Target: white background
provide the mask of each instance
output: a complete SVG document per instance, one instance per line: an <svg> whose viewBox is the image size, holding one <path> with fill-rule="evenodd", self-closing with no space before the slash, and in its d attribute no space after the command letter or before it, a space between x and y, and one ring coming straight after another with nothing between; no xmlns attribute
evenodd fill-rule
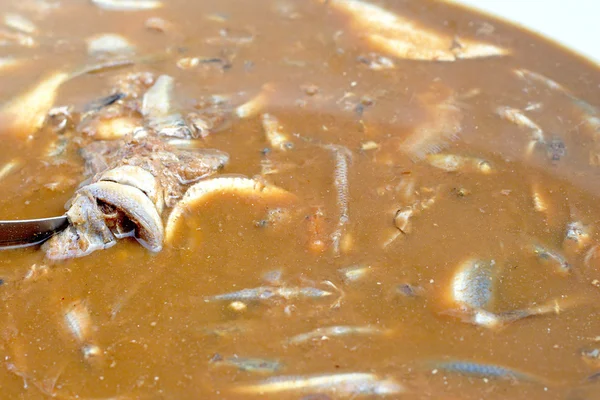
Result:
<svg viewBox="0 0 600 400"><path fill-rule="evenodd" d="M600 63L600 0L450 0L465 4L511 21L544 35Z"/></svg>

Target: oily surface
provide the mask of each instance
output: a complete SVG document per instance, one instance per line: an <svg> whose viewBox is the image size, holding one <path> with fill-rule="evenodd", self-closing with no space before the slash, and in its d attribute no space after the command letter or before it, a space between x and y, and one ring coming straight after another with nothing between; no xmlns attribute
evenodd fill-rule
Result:
<svg viewBox="0 0 600 400"><path fill-rule="evenodd" d="M600 380L591 378L600 370L600 256L598 252L600 220L599 126L595 107L600 106L600 75L597 68L555 46L497 21L434 1L383 1L376 4L437 34L486 42L511 51L507 55L450 61L412 60L374 46L364 35L369 30L332 4L315 1L168 1L161 8L123 12L103 10L89 1L41 2L26 0L1 2L0 12L22 14L36 23L35 46L23 46L10 39L0 48L2 54L24 61L16 67L0 71L1 102L8 102L54 71L68 71L91 62L84 39L103 33L118 33L135 46L135 55L161 55L151 60L74 78L62 85L52 106L71 106L75 115L96 99L112 94L115 78L137 72L174 77L176 101L184 114L201 109L217 95L228 99L220 125L203 138L186 139L185 146L221 150L231 157L219 175L245 175L283 189L294 196L260 195L222 190L188 207L159 252L150 252L131 237L84 257L53 261L38 247L1 252L0 383L3 398L202 398L207 399L384 397L320 386L261 395L235 392L242 384L251 386L272 376L366 373L404 385L406 394L389 394L389 398L440 399L600 399ZM48 121L41 129L23 133L2 122L0 167L17 160L20 164L0 179L0 219L22 219L59 215L87 175L79 149L97 139L74 126L59 134ZM483 307L458 301L456 272L469 260L493 261L494 274L465 284L492 282L493 294ZM531 375L536 379L498 379L446 371L439 367L446 360L491 364ZM491 326L471 318L481 307L502 319L511 312L554 303L550 311ZM498 115L502 106L520 110L543 131L543 138L533 144L531 130ZM373 331L315 335L296 344L293 336L332 326L372 327ZM275 118L288 146L273 145L261 121L265 113ZM211 296L267 286L271 296L218 300ZM268 98L253 115L241 118L235 109L263 91ZM276 361L276 367L248 368L221 362L236 357ZM450 154L471 157L453 172L431 165ZM562 89L520 77L514 70L532 71L560 83ZM69 144L60 162L46 150L63 135ZM148 29L148 18L162 18L165 30ZM585 227L572 240L567 237L573 221ZM375 68L369 60L384 56L389 68ZM397 214L403 210L410 214L407 224ZM343 272L356 266L355 280ZM167 223L170 207L160 216Z"/></svg>

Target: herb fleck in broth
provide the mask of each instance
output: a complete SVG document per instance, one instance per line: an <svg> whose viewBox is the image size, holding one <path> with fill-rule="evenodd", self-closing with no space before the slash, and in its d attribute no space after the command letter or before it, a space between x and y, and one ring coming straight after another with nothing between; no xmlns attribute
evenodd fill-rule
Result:
<svg viewBox="0 0 600 400"><path fill-rule="evenodd" d="M3 251L0 258L2 312L0 385L6 398L338 398L597 399L600 325L597 306L600 293L599 189L600 75L596 67L528 33L468 11L433 1L394 2L265 0L258 2L224 1L96 0L81 2L24 0L1 3L0 122L5 150L0 153L0 220L61 215L67 203L70 227L40 247Z"/></svg>

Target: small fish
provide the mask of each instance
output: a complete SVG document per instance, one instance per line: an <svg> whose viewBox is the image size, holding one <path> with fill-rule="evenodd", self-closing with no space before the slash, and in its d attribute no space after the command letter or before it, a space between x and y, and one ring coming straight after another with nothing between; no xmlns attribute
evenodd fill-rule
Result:
<svg viewBox="0 0 600 400"><path fill-rule="evenodd" d="M431 364L433 368L448 372L452 372L472 376L486 378L505 379L534 382L539 382L540 379L530 374L509 368L492 364L479 363L468 361L460 361L433 362Z"/></svg>
<svg viewBox="0 0 600 400"><path fill-rule="evenodd" d="M160 8L164 5L160 0L91 0L92 3L101 9L105 10L114 11L129 11L148 10Z"/></svg>
<svg viewBox="0 0 600 400"><path fill-rule="evenodd" d="M217 354L211 358L210 363L216 366L225 366L237 368L238 370L248 372L262 374L271 374L280 371L284 366L280 361L257 358L238 357L237 355L230 357L222 357Z"/></svg>
<svg viewBox="0 0 600 400"><path fill-rule="evenodd" d="M491 165L488 161L478 158L448 154L440 154L428 154L425 159L431 166L450 172L478 172L484 174L490 174L493 170Z"/></svg>
<svg viewBox="0 0 600 400"><path fill-rule="evenodd" d="M41 128L45 121L48 112L53 105L56 97L58 88L70 78L70 74L63 72L55 72L45 77L35 86L25 93L12 99L1 107L0 112L0 129L12 131L15 134L23 136L29 135Z"/></svg>
<svg viewBox="0 0 600 400"><path fill-rule="evenodd" d="M334 185L336 190L337 200L337 204L339 211L339 216L337 226L331 236L333 249L335 255L339 255L342 241L346 231L346 226L349 222L349 184L348 180L349 168L352 158L352 153L347 147L336 145L325 145L324 147L332 152L335 160L334 181Z"/></svg>
<svg viewBox="0 0 600 400"><path fill-rule="evenodd" d="M227 301L232 301L236 300L241 301L254 301L267 300L279 298L287 299L298 298L319 298L331 296L334 293L311 287L283 287L263 286L258 288L244 289L237 291L219 295L209 296L204 298L204 302Z"/></svg>
<svg viewBox="0 0 600 400"><path fill-rule="evenodd" d="M366 265L358 264L360 265L355 265L339 269L338 271L342 276L345 282L355 282L361 279L373 270L370 265Z"/></svg>
<svg viewBox="0 0 600 400"><path fill-rule="evenodd" d="M75 338L80 342L86 341L89 337L92 325L89 311L87 305L84 301L79 300L73 302L69 305L67 307L64 313L64 320L68 329Z"/></svg>
<svg viewBox="0 0 600 400"><path fill-rule="evenodd" d="M557 252L549 249L539 244L533 244L531 248L533 252L539 259L542 263L550 265L557 273L565 275L571 272L571 264L566 260L564 256Z"/></svg>
<svg viewBox="0 0 600 400"><path fill-rule="evenodd" d="M283 130L277 118L271 114L266 113L261 115L261 119L264 133L266 137L272 148L285 151L290 149L294 146L289 140L288 136L283 133Z"/></svg>
<svg viewBox="0 0 600 400"><path fill-rule="evenodd" d="M0 131L9 131L21 137L27 137L34 133L42 127L46 119L48 113L51 109L57 96L60 86L71 79L83 75L102 71L106 69L118 68L134 64L135 62L131 60L118 60L89 65L82 67L70 72L62 71L50 73L26 92L13 98L9 101L0 107ZM137 61L143 61L142 57Z"/></svg>
<svg viewBox="0 0 600 400"><path fill-rule="evenodd" d="M564 87L555 81L541 74L525 69L516 69L512 71L520 78L528 82L533 83L531 82L541 83L548 88L557 91L565 93L569 92L564 88Z"/></svg>
<svg viewBox="0 0 600 400"><path fill-rule="evenodd" d="M527 156L531 154L536 145L545 143L545 136L543 130L520 110L510 107L504 106L496 107L496 113L502 118L522 128L526 128L530 130L531 139L526 151Z"/></svg>
<svg viewBox="0 0 600 400"><path fill-rule="evenodd" d="M236 393L247 394L275 394L287 392L326 392L341 397L372 396L376 395L380 396L389 395L393 395L405 392L405 388L401 385L391 378L382 379L373 374L367 373L341 373L339 374L334 374L299 376L282 376L270 378L254 384L242 385L234 387L232 391Z"/></svg>
<svg viewBox="0 0 600 400"><path fill-rule="evenodd" d="M470 259L462 263L459 267L452 280L451 287L451 293L453 301L457 303L462 307L473 309L485 309L490 305L494 297L495 289L494 281L497 273L497 268L494 260L486 261L474 259Z"/></svg>
<svg viewBox="0 0 600 400"><path fill-rule="evenodd" d="M407 17L401 16L369 2L361 0L328 0L328 5L348 15L351 19L351 23L361 36L365 36L376 47L399 58L423 61L440 61L450 62L463 59L498 56L507 55L509 51L492 45L472 40L462 40L420 26Z"/></svg>
<svg viewBox="0 0 600 400"><path fill-rule="evenodd" d="M597 108L576 96L567 88L555 81L539 73L524 69L516 69L512 71L520 78L531 84L534 83L540 83L549 89L559 93L567 97L572 103L576 107L583 113L585 121L596 132L600 132L600 114Z"/></svg>
<svg viewBox="0 0 600 400"><path fill-rule="evenodd" d="M312 331L294 336L284 342L288 344L300 344L317 339L321 340L325 340L331 337L336 337L352 335L358 335L373 336L377 335L386 336L392 333L393 330L383 329L373 326L355 326L339 325L337 326L333 326L318 328Z"/></svg>
<svg viewBox="0 0 600 400"><path fill-rule="evenodd" d="M192 137L192 131L183 118L181 114L175 111L174 98L173 94L174 88L174 79L167 75L161 75L157 79L152 87L149 88L143 97L142 107L141 112L146 120L148 127L160 135L178 138L188 138Z"/></svg>

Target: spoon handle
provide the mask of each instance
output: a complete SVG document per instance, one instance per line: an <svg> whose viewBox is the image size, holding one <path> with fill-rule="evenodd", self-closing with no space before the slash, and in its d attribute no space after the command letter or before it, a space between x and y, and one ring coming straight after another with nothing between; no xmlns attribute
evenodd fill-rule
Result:
<svg viewBox="0 0 600 400"><path fill-rule="evenodd" d="M5 249L18 248L31 246L39 244L48 239L55 233L64 229L68 226L68 220L66 215L58 217L44 218L40 219L20 220L14 220L0 221L0 250Z"/></svg>

